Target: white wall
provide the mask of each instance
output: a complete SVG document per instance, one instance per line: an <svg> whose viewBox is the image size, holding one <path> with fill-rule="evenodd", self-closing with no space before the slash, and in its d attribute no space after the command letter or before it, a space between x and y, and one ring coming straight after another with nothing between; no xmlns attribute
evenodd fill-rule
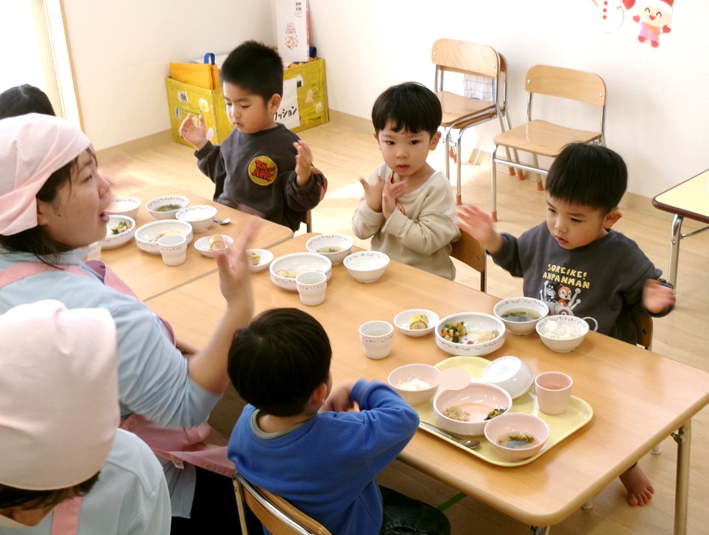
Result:
<svg viewBox="0 0 709 535"><path fill-rule="evenodd" d="M619 30L609 34L601 33L595 25L596 16L591 0L415 0L311 0L311 41L326 60L329 101L332 109L362 117L369 117L373 100L389 85L408 80L420 81L432 88L434 69L430 62L430 47L437 38L448 37L491 45L506 57L509 68L510 84L509 105L513 126L524 120L526 101L523 82L526 69L536 64L550 64L594 72L603 77L607 86L607 145L620 153L628 164L630 175L629 192L650 197L706 169L709 165L709 34L705 28L709 15L709 2L675 2L672 33L660 35L660 46L654 50L648 42L638 43L639 24L632 21L635 10L625 14L625 20ZM497 131L490 125L479 136L489 139ZM489 150L489 142L479 144Z"/></svg>
<svg viewBox="0 0 709 535"><path fill-rule="evenodd" d="M442 36L488 44L504 54L508 62L510 79L510 113L513 124L520 124L525 112L524 73L533 64L545 63L596 72L606 80L608 96L607 143L626 159L630 172L630 191L648 198L709 167L709 61L706 57L709 46L709 2L676 1L671 33L661 35L659 48L637 42L638 26L627 12L621 29L607 35L596 30L592 0L315 0L311 0L311 41L326 60L330 109L368 119L375 97L389 85L412 79L432 86L431 43ZM87 133L99 150L170 128L164 83L169 61L187 61L208 51L225 52L250 37L275 45L272 0L167 0L100 2L89 0L64 0ZM478 146L487 149L495 128L480 129Z"/></svg>
<svg viewBox="0 0 709 535"><path fill-rule="evenodd" d="M169 75L169 62L188 62L203 56L205 52L224 53L230 51L245 39L257 39L273 45L273 28L270 2L262 0L212 0L204 1L182 0L121 0L117 1L63 0L86 133L99 150L170 129L170 123L164 78Z"/></svg>

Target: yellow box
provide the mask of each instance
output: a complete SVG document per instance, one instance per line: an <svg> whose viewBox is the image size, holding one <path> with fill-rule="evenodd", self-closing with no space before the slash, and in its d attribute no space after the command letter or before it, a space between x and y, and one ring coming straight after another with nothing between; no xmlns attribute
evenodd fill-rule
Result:
<svg viewBox="0 0 709 535"><path fill-rule="evenodd" d="M325 64L325 60L320 58L290 66L284 70L284 80L297 79L297 109L299 117L299 126L290 128L293 132L297 132L329 122ZM282 113L293 113L292 107L284 110L282 107L277 116L277 122L283 122Z"/></svg>

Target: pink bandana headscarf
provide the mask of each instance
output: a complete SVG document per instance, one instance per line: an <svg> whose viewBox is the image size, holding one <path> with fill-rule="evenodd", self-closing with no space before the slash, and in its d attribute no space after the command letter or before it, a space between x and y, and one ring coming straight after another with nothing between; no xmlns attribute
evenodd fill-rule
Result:
<svg viewBox="0 0 709 535"><path fill-rule="evenodd" d="M0 484L28 490L59 490L76 485L94 476L104 464L111 449L119 422L115 324L107 309L68 309L58 301L46 300L31 304L18 306L0 316L0 338L3 342L0 354Z"/></svg>
<svg viewBox="0 0 709 535"><path fill-rule="evenodd" d="M72 161L91 144L87 137L77 128L65 120L52 116L36 114L29 114L0 120L0 235L12 235L37 226L36 196L51 174Z"/></svg>

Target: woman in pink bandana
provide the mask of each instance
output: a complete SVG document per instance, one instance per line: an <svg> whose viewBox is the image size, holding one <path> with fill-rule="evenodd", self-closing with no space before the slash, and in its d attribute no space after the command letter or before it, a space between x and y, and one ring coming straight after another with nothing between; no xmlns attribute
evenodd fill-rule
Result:
<svg viewBox="0 0 709 535"><path fill-rule="evenodd" d="M64 120L44 115L32 114L0 120L0 313L18 305L44 299L56 299L69 308L107 308L117 325L117 360L120 409L124 428L136 432L160 455L171 494L173 517L190 518L194 505L201 503L202 489L215 492L208 499L217 514L221 509L214 500L222 499L223 509L231 511L234 501L228 467L222 463L227 457L218 450L215 458L201 457L193 451L211 434L204 422L228 385L226 370L228 349L235 332L249 322L253 311L253 302L244 251L258 223L256 217L233 246L216 256L221 289L226 301L225 312L216 331L204 349L186 360L174 345L174 339L166 325L103 266L89 266L81 261L89 244L105 237L107 217L105 210L110 201L110 187L97 170L97 163L88 139L82 132ZM210 474L194 467L204 459L203 467L221 474L216 481L206 481ZM166 429L189 427L186 431Z"/></svg>

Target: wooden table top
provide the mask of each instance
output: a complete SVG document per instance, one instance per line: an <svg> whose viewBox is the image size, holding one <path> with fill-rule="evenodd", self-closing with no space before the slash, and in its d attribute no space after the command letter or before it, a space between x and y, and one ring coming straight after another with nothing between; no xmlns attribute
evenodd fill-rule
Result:
<svg viewBox="0 0 709 535"><path fill-rule="evenodd" d="M491 360L504 355L516 355L530 365L535 373L554 370L565 372L574 378L574 395L586 400L594 410L592 421L529 464L512 468L493 465L420 430L402 453L399 459L524 523L537 526L555 525L570 515L668 435L681 426L709 402L709 373L702 371L591 331L581 345L570 354L556 354L547 349L536 334L517 336L508 333L503 347L487 357ZM310 313L323 324L333 344L332 372L335 385L347 379L369 378L386 382L389 372L402 364L417 362L435 364L450 356L436 346L433 334L420 338L410 338L396 331L390 356L382 360L370 360L363 355L357 328L365 321L379 319L391 322L398 312L416 307L434 310L441 318L457 312L474 311L491 313L497 298L394 261L379 281L370 285L356 282L342 265L334 266L324 304L307 308L300 303L298 294L281 289L271 282L268 270L252 277L257 312L274 307L298 307ZM150 307L173 324L178 337L197 347L203 347L225 308L214 273L149 300ZM302 235L270 248L275 257L304 250L309 235Z"/></svg>
<svg viewBox="0 0 709 535"><path fill-rule="evenodd" d="M157 197L169 195L181 195L187 197L192 205L207 204L217 207L217 219L231 218L232 222L224 226L213 223L206 232L195 234L192 242L188 247L187 261L182 265L171 267L164 264L160 254L151 254L139 249L134 241L116 249L102 251L101 257L131 288L141 299L145 300L197 278L216 271L215 259L204 257L193 246L196 239L216 233L237 237L246 219L255 217L229 207L170 186L162 185L147 188L131 195L141 199L142 204L135 220L137 227L156 221L144 206L147 202ZM280 242L293 237L293 231L289 228L263 219L250 247L266 249Z"/></svg>
<svg viewBox="0 0 709 535"><path fill-rule="evenodd" d="M661 210L706 223L709 223L709 169L700 174L681 183L658 195L654 198L652 202L655 207Z"/></svg>

